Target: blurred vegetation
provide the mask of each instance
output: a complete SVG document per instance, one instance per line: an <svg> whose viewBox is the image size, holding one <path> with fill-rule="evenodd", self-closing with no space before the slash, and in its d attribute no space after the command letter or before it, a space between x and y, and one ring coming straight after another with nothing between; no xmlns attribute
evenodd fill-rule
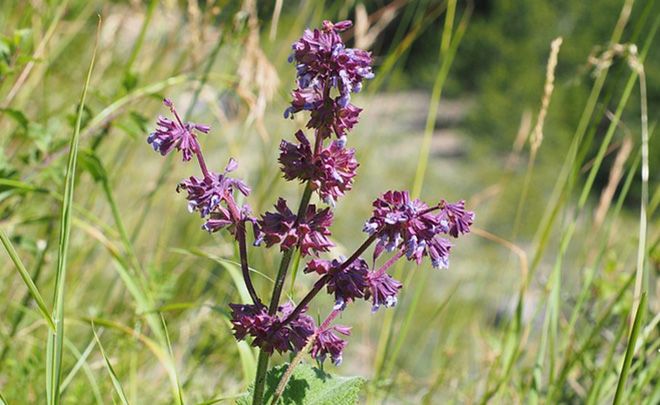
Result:
<svg viewBox="0 0 660 405"><path fill-rule="evenodd" d="M268 209L280 194L296 200L300 190L274 170L279 139L289 138L302 123L281 119L294 79L294 68L286 62L291 44L307 26L318 26L323 19L355 19L356 29L346 34L350 44L367 43L376 57L376 76L355 103L366 109L351 141L361 165L354 191L337 208L333 232L340 255L361 242L360 229L375 196L386 189L411 188L422 179L424 200L465 198L477 214L477 233L456 247L449 272L400 265L395 272L406 286L397 309L370 315L368 305L349 307L341 322L354 327L343 365L332 373L364 376L370 380L363 398L370 403L518 402L611 403L617 390L628 403L656 404L660 401L658 268L660 261L658 220L660 146L654 133L660 96L660 54L657 39L660 9L657 1L404 1L285 1L278 15L279 2L187 1L5 0L0 11L0 224L17 255L0 254L0 403L44 403L48 328L31 291L14 268L20 259L49 309L53 306L68 148L78 117L82 122L64 297L65 325L61 391L64 403L104 403L120 399L118 383L131 403L175 403L179 388L187 404L235 397L246 391L254 375L254 351L245 343L235 343L227 319L227 303L242 300L232 240L200 231L200 219L187 214L182 196L174 192L176 182L190 174L190 166L154 155L145 141L165 96L172 97L191 120L212 124L212 134L202 140L214 167L222 167L230 155L240 159L239 174L254 188L248 202L257 213ZM639 84L624 55L614 58L612 68L596 73L588 58L607 50L625 4L633 4L617 43L634 43L643 54L651 138L647 243L640 243L641 136ZM542 145L532 165L527 140L540 109L551 40L563 36ZM279 254L274 250L256 250L250 257L259 290L269 292ZM80 110L80 98L95 43L97 15L103 20L87 101ZM636 281L640 280L649 300L638 313L640 341L632 338ZM315 280L299 273L290 298L298 300ZM629 154L618 167L616 161L626 141L631 143ZM316 315L333 305L328 298L310 310ZM590 97L602 79L592 114L588 114ZM636 275L639 246L647 266ZM452 3L456 5L453 23L445 29ZM609 184L617 192L599 201ZM442 66L450 67L443 82ZM612 119L621 108L620 123Z"/></svg>

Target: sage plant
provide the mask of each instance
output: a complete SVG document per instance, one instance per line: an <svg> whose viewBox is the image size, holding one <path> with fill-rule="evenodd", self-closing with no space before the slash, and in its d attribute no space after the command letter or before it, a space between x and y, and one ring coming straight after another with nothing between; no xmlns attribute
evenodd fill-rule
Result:
<svg viewBox="0 0 660 405"><path fill-rule="evenodd" d="M407 191L387 191L373 202L373 213L363 227L367 239L348 257L327 257L333 246L330 229L335 204L352 188L358 165L354 149L347 147L349 133L358 122L361 109L351 103L351 95L360 91L364 81L373 78L371 53L346 47L339 34L353 25L349 20L336 23L325 21L320 29L307 30L294 45L290 61L295 63L297 75L290 105L284 113L285 118L302 113L309 113L306 130L297 130L294 142L283 140L280 145L278 161L285 180L304 182L305 188L297 210L293 211L285 198L279 198L271 211L256 217L247 204L239 205L235 197L239 193L249 197L250 187L230 174L237 168L237 161L231 158L221 173L211 171L206 164L198 137L209 132L209 126L182 121L171 100L163 101L175 118L159 117L155 131L149 135L148 141L158 153L165 155L175 150L180 152L184 161L196 159L202 176L192 176L180 182L176 190L187 194L189 212L197 212L204 221L202 228L209 232L228 231L238 244L243 278L252 300L248 303L231 304L231 321L236 339L250 341L260 352L253 397L254 404L262 404L266 371L271 354L308 350L312 357L322 363L327 357L336 365L340 365L351 327L332 323L350 303L361 300L369 301L374 312L383 307L394 307L402 284L390 276L388 270L401 258L420 265L427 256L434 268L448 268L451 240L469 232L475 214L466 210L463 201L452 203L442 200L430 205L411 197ZM248 224L253 234L253 247L279 247L282 257L268 305L258 295L249 274L247 234ZM316 275L317 279L310 291L298 302L279 302L292 256L296 250L307 262L303 272ZM323 290L334 297L335 304L327 318L319 326L306 312L313 299ZM373 253L369 261L362 256L373 244ZM313 194L317 194L320 205L310 203Z"/></svg>

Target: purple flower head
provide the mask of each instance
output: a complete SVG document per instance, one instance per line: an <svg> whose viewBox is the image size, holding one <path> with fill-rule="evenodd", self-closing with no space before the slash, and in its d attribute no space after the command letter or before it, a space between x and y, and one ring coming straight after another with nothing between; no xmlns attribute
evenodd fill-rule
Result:
<svg viewBox="0 0 660 405"><path fill-rule="evenodd" d="M441 220L443 225L448 227L448 232L452 237L457 237L461 234L465 234L470 232L470 227L474 220L474 212L468 211L465 210L465 201L461 200L454 204L448 203L446 201L442 200L439 205L441 208Z"/></svg>
<svg viewBox="0 0 660 405"><path fill-rule="evenodd" d="M262 305L246 304L229 304L232 311L231 322L233 326L235 337L239 340L243 340L248 336L254 337L252 346L258 347L271 354L276 350L281 353L289 351L298 351L303 348L307 340L313 333L316 327L312 318L302 312L296 318L283 327L282 323L295 307L289 302L277 308L280 315L269 315L267 309Z"/></svg>
<svg viewBox="0 0 660 405"><path fill-rule="evenodd" d="M403 242L409 240L416 235L434 227L438 221L433 215L425 214L428 206L419 200L411 200L407 191L388 191L373 202L374 210L372 216L364 226L364 231L370 234L378 233L377 252L384 250L391 252L400 247Z"/></svg>
<svg viewBox="0 0 660 405"><path fill-rule="evenodd" d="M371 66L372 60L370 52L359 49L347 48L338 33L352 27L351 21L342 21L334 24L324 20L322 29L306 30L301 38L292 45L293 53L289 61L296 62L297 76L297 88L293 91L292 104L285 112L285 116L304 110L311 111L311 118L306 127L317 129L323 138L328 138L333 131L340 138L357 123L360 109L350 104L351 94L361 90L363 80L374 78ZM340 95L333 98L330 93L334 87Z"/></svg>
<svg viewBox="0 0 660 405"><path fill-rule="evenodd" d="M259 222L260 229L267 247L279 244L282 251L298 246L301 250L301 254L305 256L312 253L325 252L335 245L327 238L331 234L328 228L332 222L332 214L329 209L317 210L315 205L309 205L303 217L298 221L296 215L289 209L285 200L280 198L275 206L276 212L267 212Z"/></svg>
<svg viewBox="0 0 660 405"><path fill-rule="evenodd" d="M175 117L175 121L162 116L158 117L156 130L148 136L147 142L152 145L153 149L164 156L176 149L182 152L183 161L189 161L194 153L199 152L199 145L193 130L207 134L211 128L206 125L190 123L183 123L172 103L170 99L165 99L164 103L171 111Z"/></svg>
<svg viewBox="0 0 660 405"><path fill-rule="evenodd" d="M296 139L300 142L297 145L284 140L280 144L280 153L279 160L285 179L290 180L298 179L304 181L311 179L315 176L316 169L311 144L302 131L298 130L295 135Z"/></svg>
<svg viewBox="0 0 660 405"><path fill-rule="evenodd" d="M335 325L319 332L310 351L312 357L323 363L328 355L330 355L333 364L337 366L341 364L342 360L342 354L347 342L339 337L335 332L346 336L350 336L350 328L342 325Z"/></svg>
<svg viewBox="0 0 660 405"><path fill-rule="evenodd" d="M177 192L185 189L188 193L188 207L190 212L198 211L203 218L208 216L222 201L226 201L232 197L234 189L246 196L250 193L249 187L241 180L229 177L226 175L237 167L237 162L231 158L223 174L209 172L208 176L201 178L193 176L181 182L177 187Z"/></svg>
<svg viewBox="0 0 660 405"><path fill-rule="evenodd" d="M325 148L316 156L312 152L311 144L300 130L295 134L300 144L296 145L283 140L280 145L280 155L279 159L284 176L288 180L298 179L304 182L309 180L324 201L332 205L339 197L352 188L353 179L356 174L356 170L359 165L354 156L356 150L344 148L340 141L335 141Z"/></svg>
<svg viewBox="0 0 660 405"><path fill-rule="evenodd" d="M371 298L372 302L372 312L376 312L381 306L390 307L396 306L398 290L402 288L402 284L393 278L384 271L373 271L368 273L367 277L368 288L365 295L365 299Z"/></svg>
<svg viewBox="0 0 660 405"><path fill-rule="evenodd" d="M251 219L249 206L245 205L239 212L232 193L236 190L246 196L250 193L250 189L243 181L229 177L228 173L236 169L238 163L232 158L228 163L223 174L209 172L203 177L192 176L182 181L177 187L177 192L183 190L187 191L188 208L190 212L198 211L202 218L210 218L202 228L212 233L229 225L236 225L239 221ZM223 201L227 207L222 206Z"/></svg>
<svg viewBox="0 0 660 405"><path fill-rule="evenodd" d="M317 259L310 261L304 271L306 273L315 272L321 275L329 274L330 278L327 282L327 293L334 294L336 303L336 309L343 309L347 303L351 302L358 298L362 298L368 293L367 276L369 270L367 262L359 257L344 269L342 265L346 258L340 258L339 260L335 259L331 261Z"/></svg>
<svg viewBox="0 0 660 405"><path fill-rule="evenodd" d="M404 249L408 259L420 264L424 256L430 257L433 266L437 268L447 268L449 261L450 241L438 235L445 234L456 236L460 233L469 232L469 227L472 223L475 214L464 209L464 201L456 204L448 204L443 201L437 206L431 208L419 200L411 200L408 193L404 191L389 191L373 202L374 208L373 214L364 227L364 231L370 234L377 234L378 240L374 254L375 259L384 251L393 251L399 249ZM433 213L439 209L441 213Z"/></svg>

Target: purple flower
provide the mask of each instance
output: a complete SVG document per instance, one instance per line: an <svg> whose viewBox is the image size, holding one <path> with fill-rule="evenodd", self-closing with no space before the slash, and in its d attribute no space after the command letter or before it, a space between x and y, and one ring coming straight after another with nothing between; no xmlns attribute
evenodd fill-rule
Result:
<svg viewBox="0 0 660 405"><path fill-rule="evenodd" d="M368 220L364 227L364 232L378 235L378 240L374 254L375 259L384 251L393 251L399 249L404 249L408 259L420 264L423 257L430 256L433 267L440 268L447 268L449 263L450 241L438 235L447 234L457 237L459 233L467 233L474 217L473 213L465 210L463 201L456 204L448 204L443 201L437 206L429 207L419 200L411 200L407 191L389 191L373 202L374 209L372 217Z"/></svg>
<svg viewBox="0 0 660 405"><path fill-rule="evenodd" d="M210 131L210 127L206 125L190 123L183 123L176 111L172 103L169 99L165 99L164 104L169 108L177 120L174 121L163 116L159 116L157 123L157 129L148 136L147 142L152 145L153 149L164 156L176 149L182 152L183 161L189 161L194 153L199 152L199 145L193 129L206 134Z"/></svg>
<svg viewBox="0 0 660 405"><path fill-rule="evenodd" d="M306 127L317 129L321 138L328 138L333 131L340 139L356 124L361 110L350 103L351 94L361 91L363 80L373 78L371 54L365 50L346 48L339 34L353 25L350 21L343 21L335 24L324 20L322 29L306 30L301 38L292 45L293 53L289 61L296 61L297 77L297 88L293 91L291 105L285 112L285 117L303 110L311 111L311 118ZM333 98L331 94L333 87L340 94Z"/></svg>
<svg viewBox="0 0 660 405"><path fill-rule="evenodd" d="M359 165L354 156L356 150L346 148L338 141L334 141L326 148L322 150L317 161L318 175L311 179L313 184L317 189L320 197L326 202L333 205L335 201L347 191L352 189L353 179L356 175L356 170Z"/></svg>
<svg viewBox="0 0 660 405"><path fill-rule="evenodd" d="M236 169L237 165L235 159L230 159L223 174L209 172L202 178L194 176L184 180L177 186L177 192L183 190L187 191L188 208L190 212L198 211L202 218L210 217L203 227L206 231L215 232L229 225L235 226L240 221L251 219L249 206L244 205L239 212L232 193L237 190L247 197L250 191L249 187L241 180L228 177L228 173ZM223 201L227 207L220 205ZM234 233L235 227L229 230Z"/></svg>
<svg viewBox="0 0 660 405"><path fill-rule="evenodd" d="M377 233L379 238L377 245L381 253L383 249L391 252L398 248L403 242L407 242L415 235L418 239L422 233L424 237L434 236L435 227L439 224L439 220L431 213L426 213L428 206L419 200L411 200L407 191L388 191L373 202L374 210L372 216L364 226L364 231L370 234Z"/></svg>
<svg viewBox="0 0 660 405"><path fill-rule="evenodd" d="M304 270L304 273L310 273L314 272L320 275L324 275L329 272L329 271L333 266L333 262L328 260L320 259L314 259L309 262Z"/></svg>
<svg viewBox="0 0 660 405"><path fill-rule="evenodd" d="M368 293L367 276L369 270L367 262L360 257L344 268L342 268L342 263L346 260L342 258L339 260L335 259L331 261L317 259L310 261L304 271L306 273L315 272L321 275L329 274L330 278L327 282L327 293L335 295L336 308L343 309L347 303L351 302L358 298L362 298Z"/></svg>
<svg viewBox="0 0 660 405"><path fill-rule="evenodd" d="M311 253L325 252L335 245L327 238L331 234L328 228L332 222L332 214L329 209L317 210L315 205L309 205L304 215L297 222L297 217L288 207L286 201L280 197L275 207L277 212L267 212L258 223L267 247L279 244L282 251L287 250L297 246L301 249L301 254L305 256Z"/></svg>
<svg viewBox="0 0 660 405"><path fill-rule="evenodd" d="M257 237L259 233L256 223L256 219L252 216L250 207L246 204L244 204L238 214L239 215L232 214L231 211L219 205L210 213L210 217L202 226L203 229L210 233L214 233L226 227L230 234L237 236L237 227L238 223L251 222L256 229L255 234Z"/></svg>
<svg viewBox="0 0 660 405"><path fill-rule="evenodd" d="M271 353L276 350L281 353L289 351L298 351L302 349L310 336L314 333L316 327L313 319L302 311L296 318L286 325L282 327L283 322L293 310L293 304L289 302L277 308L280 315L269 315L267 309L262 305L246 304L229 304L232 311L231 322L233 326L235 337L239 340L243 340L248 336L254 337L252 346L259 347L266 352Z"/></svg>
<svg viewBox="0 0 660 405"><path fill-rule="evenodd" d="M296 318L290 321L286 326L289 330L288 337L294 351L300 351L305 345L310 336L315 332L316 325L312 317L304 313L304 309ZM295 307L291 301L290 301L279 307L279 312L281 312L280 321L285 320L293 311Z"/></svg>
<svg viewBox="0 0 660 405"><path fill-rule="evenodd" d="M346 136L348 132L356 125L359 120L359 114L363 110L350 103L344 106L340 106L336 101L332 100L321 107L311 111L311 118L307 125L308 128L316 128L324 139L329 137L334 133L339 138Z"/></svg>
<svg viewBox="0 0 660 405"><path fill-rule="evenodd" d="M279 160L285 179L290 180L299 179L303 181L308 180L314 177L317 168L314 162L313 152L310 143L302 131L296 131L295 137L299 142L297 145L284 140L280 144L280 153Z"/></svg>
<svg viewBox="0 0 660 405"><path fill-rule="evenodd" d="M397 302L397 298L398 290L402 288L402 284L393 278L384 271L372 271L367 274L367 278L368 288L365 295L365 299L372 298L372 313L378 310L380 306L391 307L395 306Z"/></svg>
<svg viewBox="0 0 660 405"><path fill-rule="evenodd" d="M442 223L449 227L448 233L452 236L457 237L461 234L470 233L470 227L474 220L474 212L464 210L465 201L461 200L454 204L448 203L443 200L440 202Z"/></svg>
<svg viewBox="0 0 660 405"><path fill-rule="evenodd" d="M350 336L350 328L342 325L335 325L319 332L310 351L311 355L320 362L324 362L327 356L330 355L333 364L337 366L341 364L342 360L342 354L347 342L339 337L334 332L347 336Z"/></svg>
<svg viewBox="0 0 660 405"><path fill-rule="evenodd" d="M280 145L280 156L279 160L286 180L298 179L302 181L311 181L312 186L316 189L322 199L332 205L339 197L344 195L346 191L350 190L359 165L354 156L356 150L344 148L341 142L335 141L325 148L315 157L312 151L311 145L301 130L295 134L300 144L296 145L283 140Z"/></svg>

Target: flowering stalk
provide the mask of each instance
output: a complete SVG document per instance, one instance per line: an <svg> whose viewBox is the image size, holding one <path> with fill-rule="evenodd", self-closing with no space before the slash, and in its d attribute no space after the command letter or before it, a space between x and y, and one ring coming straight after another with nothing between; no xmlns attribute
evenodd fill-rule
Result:
<svg viewBox="0 0 660 405"><path fill-rule="evenodd" d="M238 208L232 194L235 188L247 196L250 190L242 181L228 178L227 174L237 168L237 162L231 158L222 175L218 175L208 170L202 151L195 132L208 133L211 129L207 125L184 123L177 112L171 100L165 99L163 103L169 108L176 121L160 116L157 123L158 128L148 136L148 141L158 153L164 156L174 150L180 151L184 161L188 161L195 156L203 176L201 179L193 176L177 185L177 191L184 190L188 191L188 208L190 212L199 211L202 218L208 218L207 222L203 225L203 229L214 232L227 226L238 242L242 273L246 287L254 303L260 304L260 300L252 283L249 271L246 243L245 221L251 220L249 216L249 208L246 204L242 210ZM221 201L225 203L226 208L220 206Z"/></svg>
<svg viewBox="0 0 660 405"><path fill-rule="evenodd" d="M329 253L334 246L329 229L333 220L333 209L337 201L351 190L358 166L354 149L346 147L348 133L358 122L361 109L350 103L351 95L361 90L363 80L373 78L370 53L345 46L339 34L351 26L350 20L334 23L324 21L321 29L308 30L294 43L290 61L296 63L297 77L291 103L284 113L285 118L304 111L309 112L307 128L313 131L313 144L302 129L295 133L296 142L281 141L278 160L284 179L304 183L304 190L297 211L293 213L285 199L279 197L272 211L254 217L247 203L239 206L234 197L237 192L247 197L251 191L245 183L229 176L239 165L232 157L221 174L208 170L197 136L210 130L209 126L183 122L169 99L164 100L176 120L160 117L157 122L158 127L147 139L154 149L164 155L174 150L180 151L185 162L195 157L202 173L201 177L192 176L179 183L176 191L186 191L189 211L198 213L204 221L202 228L211 233L226 229L238 244L242 274L253 303L229 304L234 335L239 340L250 338L252 346L260 348L252 403L262 405L269 359L275 353L296 352L297 362L304 351L321 363L329 356L335 365L340 365L350 332L350 327L330 324L349 304L360 300L371 301L372 312L396 305L401 283L390 276L387 272L395 262L404 258L419 265L427 256L435 268L448 268L451 245L450 239L469 232L475 214L466 210L463 201L451 204L443 200L431 206L417 199L411 199L407 191L387 191L374 201L372 215L362 228L369 236L348 258L325 259L320 256ZM282 255L268 306L260 300L250 278L246 224L253 224L254 246L279 247ZM310 257L303 273L316 273L318 278L311 289L296 306L293 302L279 303L293 254L298 250L303 257ZM335 304L328 318L319 326L306 312L313 299L324 289L335 298ZM372 266L362 256L373 245ZM325 208L311 202L314 194L325 204ZM384 255L391 256L376 269L376 262Z"/></svg>

